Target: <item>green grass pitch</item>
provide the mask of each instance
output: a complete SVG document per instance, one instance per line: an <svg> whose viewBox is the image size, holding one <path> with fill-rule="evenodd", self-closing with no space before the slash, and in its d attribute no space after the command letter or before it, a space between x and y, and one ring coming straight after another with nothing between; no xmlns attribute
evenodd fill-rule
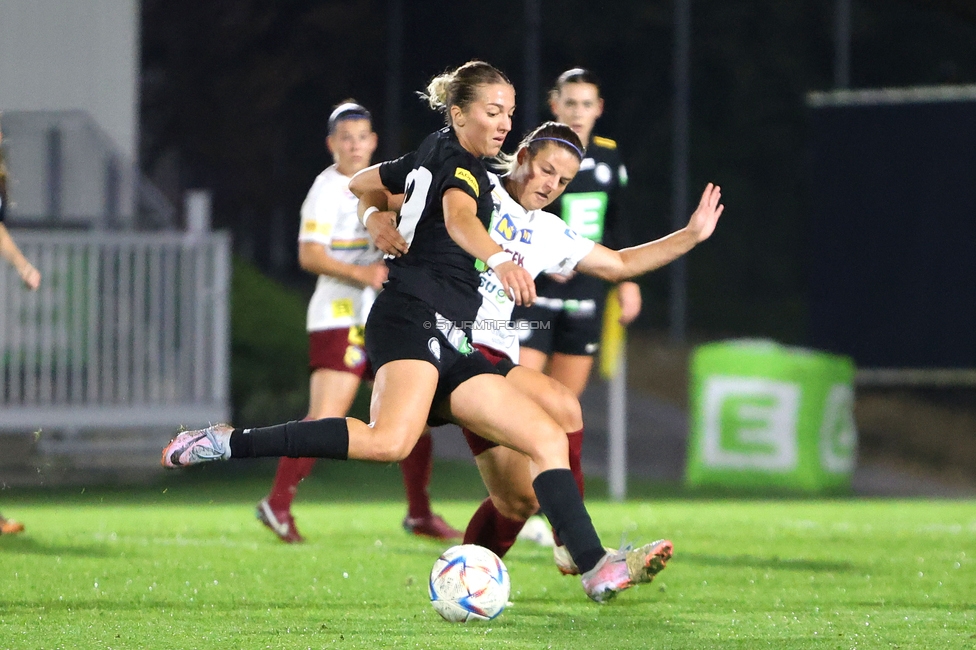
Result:
<svg viewBox="0 0 976 650"><path fill-rule="evenodd" d="M976 648L976 503L960 501L810 500L755 500L668 498L658 490L618 505L600 499L602 487L595 483L589 509L606 544L616 545L622 537L641 543L666 536L675 542L676 556L655 582L629 590L605 606L587 601L576 579L559 576L548 550L519 541L505 559L511 575L513 603L496 621L456 625L442 621L427 602L427 574L444 544L408 536L399 527L404 511L397 469L347 463L322 466L302 487L294 509L307 544L282 545L253 518L253 505L268 489L270 465L240 465L170 474L150 486L136 489L3 490L0 494L0 511L26 523L26 534L0 537L0 648L524 648L528 649L733 648ZM470 467L445 463L435 468L435 509L462 527L484 493Z"/></svg>

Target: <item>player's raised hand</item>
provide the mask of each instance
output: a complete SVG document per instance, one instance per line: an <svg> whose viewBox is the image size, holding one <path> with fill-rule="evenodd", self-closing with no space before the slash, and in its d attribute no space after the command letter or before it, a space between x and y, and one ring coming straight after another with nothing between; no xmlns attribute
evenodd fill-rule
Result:
<svg viewBox="0 0 976 650"><path fill-rule="evenodd" d="M528 306L534 303L536 298L535 283L530 273L513 261L507 261L495 266L494 272L502 287L514 301L518 305Z"/></svg>
<svg viewBox="0 0 976 650"><path fill-rule="evenodd" d="M396 227L396 213L392 211L379 211L369 216L366 224L366 228L375 246L384 253L396 257L406 253L408 249L408 245Z"/></svg>
<svg viewBox="0 0 976 650"><path fill-rule="evenodd" d="M708 183L702 195L699 205L688 222L687 229L695 238L695 242L699 243L709 238L713 232L725 206L720 203L721 197L721 191L719 186Z"/></svg>

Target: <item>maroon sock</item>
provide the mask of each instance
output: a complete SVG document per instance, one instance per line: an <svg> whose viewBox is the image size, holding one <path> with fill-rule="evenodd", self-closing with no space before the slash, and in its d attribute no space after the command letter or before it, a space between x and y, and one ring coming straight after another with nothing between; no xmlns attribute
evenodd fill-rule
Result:
<svg viewBox="0 0 976 650"><path fill-rule="evenodd" d="M584 496L584 481L581 458L583 439L583 428L578 431L567 434L569 446L569 458L570 468L580 493L581 497Z"/></svg>
<svg viewBox="0 0 976 650"><path fill-rule="evenodd" d="M408 503L408 516L412 518L419 518L431 516L430 500L428 488L432 471L433 459L433 445L430 433L424 433L417 442L410 454L399 463L403 477Z"/></svg>
<svg viewBox="0 0 976 650"><path fill-rule="evenodd" d="M465 544L476 544L492 550L498 557L503 557L515 542L518 534L524 525L525 520L507 518L500 514L489 497L484 500L472 517L465 532L463 542Z"/></svg>
<svg viewBox="0 0 976 650"><path fill-rule="evenodd" d="M581 497L584 496L584 480L581 462L581 458L583 435L583 428L578 431L567 434L569 446L569 458L570 468L573 474L574 479L578 487ZM554 539L557 546L564 545L554 531Z"/></svg>
<svg viewBox="0 0 976 650"><path fill-rule="evenodd" d="M270 507L275 511L289 510L297 490L298 485L310 472L317 458L297 458L281 457L279 462L268 500Z"/></svg>

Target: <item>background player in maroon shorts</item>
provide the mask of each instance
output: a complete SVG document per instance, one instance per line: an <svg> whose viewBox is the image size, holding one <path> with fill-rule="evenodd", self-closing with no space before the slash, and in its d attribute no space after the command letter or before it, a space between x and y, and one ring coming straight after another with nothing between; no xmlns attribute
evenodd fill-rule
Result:
<svg viewBox="0 0 976 650"><path fill-rule="evenodd" d="M319 276L315 292L309 303L307 321L310 343L310 404L307 419L345 416L351 407L368 366L364 346L364 324L372 302L388 275L381 253L372 245L357 216L358 199L348 190L349 180L355 173L368 166L377 143L369 112L354 101L347 101L336 107L329 119L327 145L336 162L317 177L302 206L299 240L299 260L302 268ZM403 524L408 531L441 539L459 538L462 534L431 512L427 489L432 466L432 442L429 434L421 438L411 454L400 463L408 498L408 514ZM309 474L316 458L281 458L270 494L257 505L257 517L286 543L302 542L290 510L299 482Z"/></svg>

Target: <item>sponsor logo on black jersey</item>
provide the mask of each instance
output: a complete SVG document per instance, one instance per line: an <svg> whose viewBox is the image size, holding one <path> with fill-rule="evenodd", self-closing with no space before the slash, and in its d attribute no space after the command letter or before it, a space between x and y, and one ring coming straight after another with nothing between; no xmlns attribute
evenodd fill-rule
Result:
<svg viewBox="0 0 976 650"><path fill-rule="evenodd" d="M455 177L464 181L472 188L476 196L480 196L480 191L478 182L472 173L464 168L458 167L455 171Z"/></svg>

